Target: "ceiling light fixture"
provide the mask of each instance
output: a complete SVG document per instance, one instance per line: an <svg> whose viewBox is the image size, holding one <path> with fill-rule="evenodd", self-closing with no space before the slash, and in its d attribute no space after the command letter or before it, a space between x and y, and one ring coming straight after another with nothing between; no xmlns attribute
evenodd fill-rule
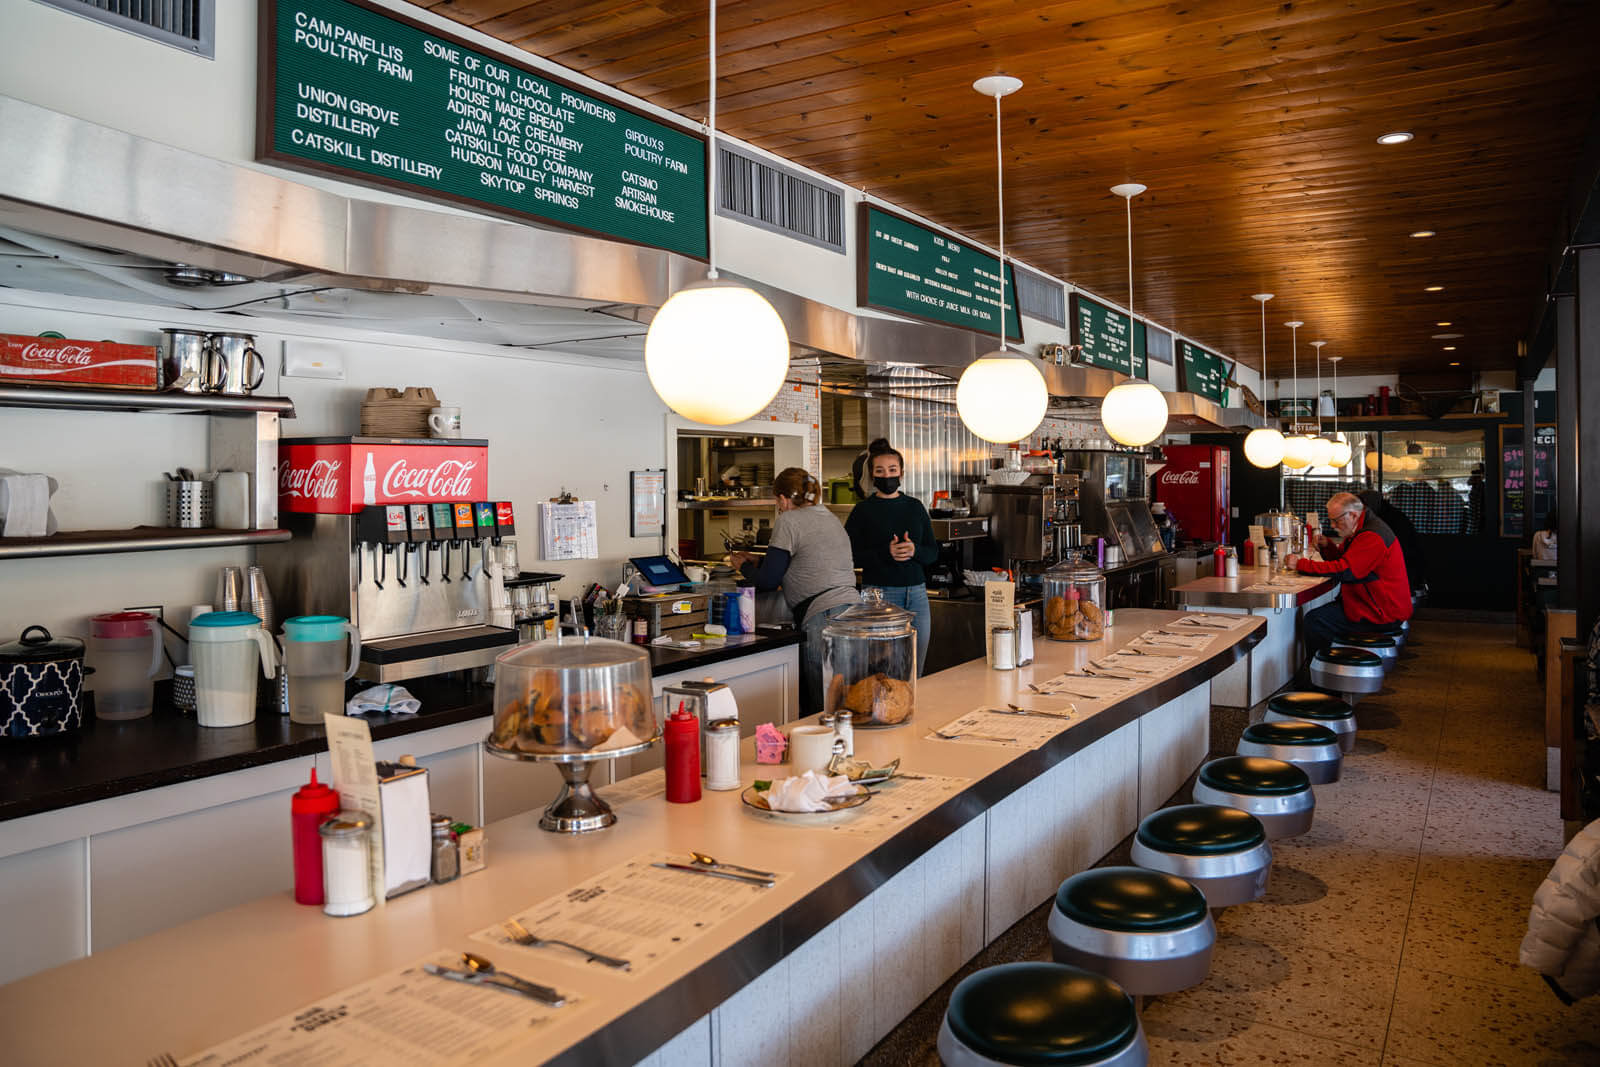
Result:
<svg viewBox="0 0 1600 1067"><path fill-rule="evenodd" d="M1424 287L1424 292L1438 292L1443 291L1444 287L1441 285L1432 285Z"/></svg>
<svg viewBox="0 0 1600 1067"><path fill-rule="evenodd" d="M1377 143L1384 145L1395 145L1412 141L1414 134L1404 131L1395 131L1380 135L1377 139Z"/></svg>
<svg viewBox="0 0 1600 1067"><path fill-rule="evenodd" d="M1253 466L1264 469L1274 468L1282 463L1285 452L1284 436L1279 429L1269 424L1250 431L1242 445L1247 459ZM1267 367L1265 313L1265 304L1273 298L1273 293L1256 293L1251 298L1260 304L1262 354L1261 371L1261 395L1264 412L1266 403Z"/></svg>
<svg viewBox="0 0 1600 1067"><path fill-rule="evenodd" d="M1462 364L1458 361L1451 361L1448 365L1452 367L1458 367Z"/></svg>
<svg viewBox="0 0 1600 1067"><path fill-rule="evenodd" d="M710 0L708 53L707 232L708 269L705 280L690 283L672 295L651 320L645 342L645 368L653 388L670 409L689 420L710 425L727 425L751 418L767 406L777 394L788 371L790 348L784 323L767 300L746 285L719 279L715 256L716 142L716 0Z"/></svg>
<svg viewBox="0 0 1600 1067"><path fill-rule="evenodd" d="M1001 99L1021 88L1023 83L1017 78L999 75L977 79L972 88L995 99L999 272L997 299L999 348L978 358L963 371L956 389L957 410L963 424L978 437L992 443L1012 443L1030 436L1043 419L1050 398L1042 375L1032 360L1011 354L1006 347L1006 321L1003 180L1003 159L1001 147Z"/></svg>
<svg viewBox="0 0 1600 1067"><path fill-rule="evenodd" d="M1332 453L1328 460L1328 465L1342 469L1350 464L1353 452L1351 444L1339 434L1337 422L1338 416L1337 364L1343 357L1330 355L1329 359L1333 367L1333 410L1334 424L1332 446Z"/></svg>
<svg viewBox="0 0 1600 1067"><path fill-rule="evenodd" d="M1457 350L1457 346L1453 345L1447 345L1443 346L1443 350L1448 352Z"/></svg>
<svg viewBox="0 0 1600 1067"><path fill-rule="evenodd" d="M1157 439L1165 429L1169 415L1167 403L1161 391L1147 380L1131 378L1114 387L1101 402L1101 421L1110 437L1122 444L1134 447L1146 445ZM1109 191L1125 199L1127 219L1128 277L1129 287L1128 310L1131 319L1134 311L1133 290L1133 262L1131 216L1131 199L1145 192L1147 187L1136 182L1115 185Z"/></svg>
<svg viewBox="0 0 1600 1067"><path fill-rule="evenodd" d="M1296 470L1310 466L1312 455L1312 439L1307 435L1295 432L1285 436L1285 448L1284 465ZM1294 391L1294 413L1292 420L1297 420L1300 412L1298 386L1297 329L1305 323L1299 320L1292 320L1283 324L1292 330L1293 373ZM1291 430L1295 428L1295 422L1291 420Z"/></svg>
<svg viewBox="0 0 1600 1067"><path fill-rule="evenodd" d="M1438 327L1448 327L1454 324L1450 321L1440 321L1435 324Z"/></svg>
<svg viewBox="0 0 1600 1067"><path fill-rule="evenodd" d="M1432 230L1419 230L1410 233L1409 236L1413 238L1430 238L1436 236L1436 232Z"/></svg>

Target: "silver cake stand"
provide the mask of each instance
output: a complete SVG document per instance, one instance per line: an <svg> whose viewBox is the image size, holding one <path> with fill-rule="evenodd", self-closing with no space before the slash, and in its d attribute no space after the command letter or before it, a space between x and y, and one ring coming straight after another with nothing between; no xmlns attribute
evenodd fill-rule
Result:
<svg viewBox="0 0 1600 1067"><path fill-rule="evenodd" d="M617 822L617 815L592 789L589 778L593 765L598 761L614 759L645 751L655 742L654 738L635 745L610 750L575 753L533 753L499 747L492 739L485 739L485 749L496 756L510 760L556 764L564 780L562 789L544 811L539 821L540 828L557 833L581 833L601 829Z"/></svg>

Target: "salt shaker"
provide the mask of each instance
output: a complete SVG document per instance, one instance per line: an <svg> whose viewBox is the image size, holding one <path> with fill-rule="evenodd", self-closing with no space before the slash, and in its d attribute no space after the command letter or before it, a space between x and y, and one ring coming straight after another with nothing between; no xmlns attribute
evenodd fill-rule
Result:
<svg viewBox="0 0 1600 1067"><path fill-rule="evenodd" d="M323 847L324 913L334 916L349 916L364 913L376 905L371 882L370 857L372 819L364 813L345 809L319 826Z"/></svg>
<svg viewBox="0 0 1600 1067"><path fill-rule="evenodd" d="M706 775L705 788L712 790L725 790L736 789L740 787L739 756L739 724L737 719L721 719L710 722L705 728L706 762Z"/></svg>
<svg viewBox="0 0 1600 1067"><path fill-rule="evenodd" d="M445 883L455 880L460 874L458 849L450 818L446 815L435 814L431 816L431 849L430 880L435 883Z"/></svg>
<svg viewBox="0 0 1600 1067"><path fill-rule="evenodd" d="M836 734L843 740L845 747L845 755L852 758L855 754L854 745L853 713L847 710L842 710L837 713L835 723Z"/></svg>

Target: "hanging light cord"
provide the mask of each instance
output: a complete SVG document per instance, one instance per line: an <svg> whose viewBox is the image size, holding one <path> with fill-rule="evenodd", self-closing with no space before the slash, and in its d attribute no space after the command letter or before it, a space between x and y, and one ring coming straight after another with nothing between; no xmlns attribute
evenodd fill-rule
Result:
<svg viewBox="0 0 1600 1067"><path fill-rule="evenodd" d="M709 94L708 117L708 216L707 220L708 260L707 280L716 280L719 276L716 268L715 241L715 215L717 163L716 126L716 91L717 69L716 44L716 0L709 0L709 66L708 89Z"/></svg>
<svg viewBox="0 0 1600 1067"><path fill-rule="evenodd" d="M1317 433L1320 438L1322 431L1320 407L1321 380L1320 376L1321 344L1315 346L1317 355L1316 366L1316 398L1314 406L1316 411L1317 425Z"/></svg>
<svg viewBox="0 0 1600 1067"><path fill-rule="evenodd" d="M1267 345L1265 319L1265 308L1267 300L1259 300L1261 319L1262 357L1262 390L1263 406L1265 415L1265 405L1267 374ZM1281 407L1281 389L1278 398Z"/></svg>
<svg viewBox="0 0 1600 1067"><path fill-rule="evenodd" d="M1005 266L1003 187L1003 165L1001 111L1002 95L997 93L995 99L997 182L998 245L999 253L999 295L997 299L999 323L999 350L1003 352L1007 349L1005 314Z"/></svg>
<svg viewBox="0 0 1600 1067"><path fill-rule="evenodd" d="M1128 303L1128 310L1131 318L1134 312L1134 286L1131 225L1131 204L1132 196L1124 197L1126 206L1127 228L1128 283L1129 292Z"/></svg>
<svg viewBox="0 0 1600 1067"><path fill-rule="evenodd" d="M1294 419L1299 420L1299 404L1300 396L1298 390L1297 326L1292 326L1292 362L1295 410ZM1291 423L1291 428L1294 432L1298 432L1298 422Z"/></svg>
<svg viewBox="0 0 1600 1067"><path fill-rule="evenodd" d="M1334 425L1333 432L1334 436L1338 436L1338 408L1337 403L1338 399L1337 378L1337 360L1333 360L1333 386L1334 414L1333 419Z"/></svg>

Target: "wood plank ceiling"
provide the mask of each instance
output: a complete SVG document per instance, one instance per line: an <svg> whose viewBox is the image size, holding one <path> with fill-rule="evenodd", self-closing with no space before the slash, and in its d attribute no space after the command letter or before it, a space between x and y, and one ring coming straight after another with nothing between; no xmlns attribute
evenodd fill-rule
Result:
<svg viewBox="0 0 1600 1067"><path fill-rule="evenodd" d="M969 88L976 77L1000 73L1022 78L1025 87L1004 102L1007 251L1038 270L1125 302L1127 273L1123 204L1108 187L1129 180L1150 186L1134 203L1135 310L1258 367L1261 329L1252 293L1270 290L1268 352L1274 377L1287 371L1288 319L1304 319L1300 340L1325 339L1346 374L1509 368L1544 294L1545 259L1582 139L1600 94L1593 44L1600 35L1600 4L1589 0L1038 0L949 0L909 8L902 0L722 0L718 9L719 130L992 245L996 234L993 102ZM685 116L705 118L707 4L681 0L447 0L422 6ZM1383 147L1378 135L1409 130L1412 142Z"/></svg>

